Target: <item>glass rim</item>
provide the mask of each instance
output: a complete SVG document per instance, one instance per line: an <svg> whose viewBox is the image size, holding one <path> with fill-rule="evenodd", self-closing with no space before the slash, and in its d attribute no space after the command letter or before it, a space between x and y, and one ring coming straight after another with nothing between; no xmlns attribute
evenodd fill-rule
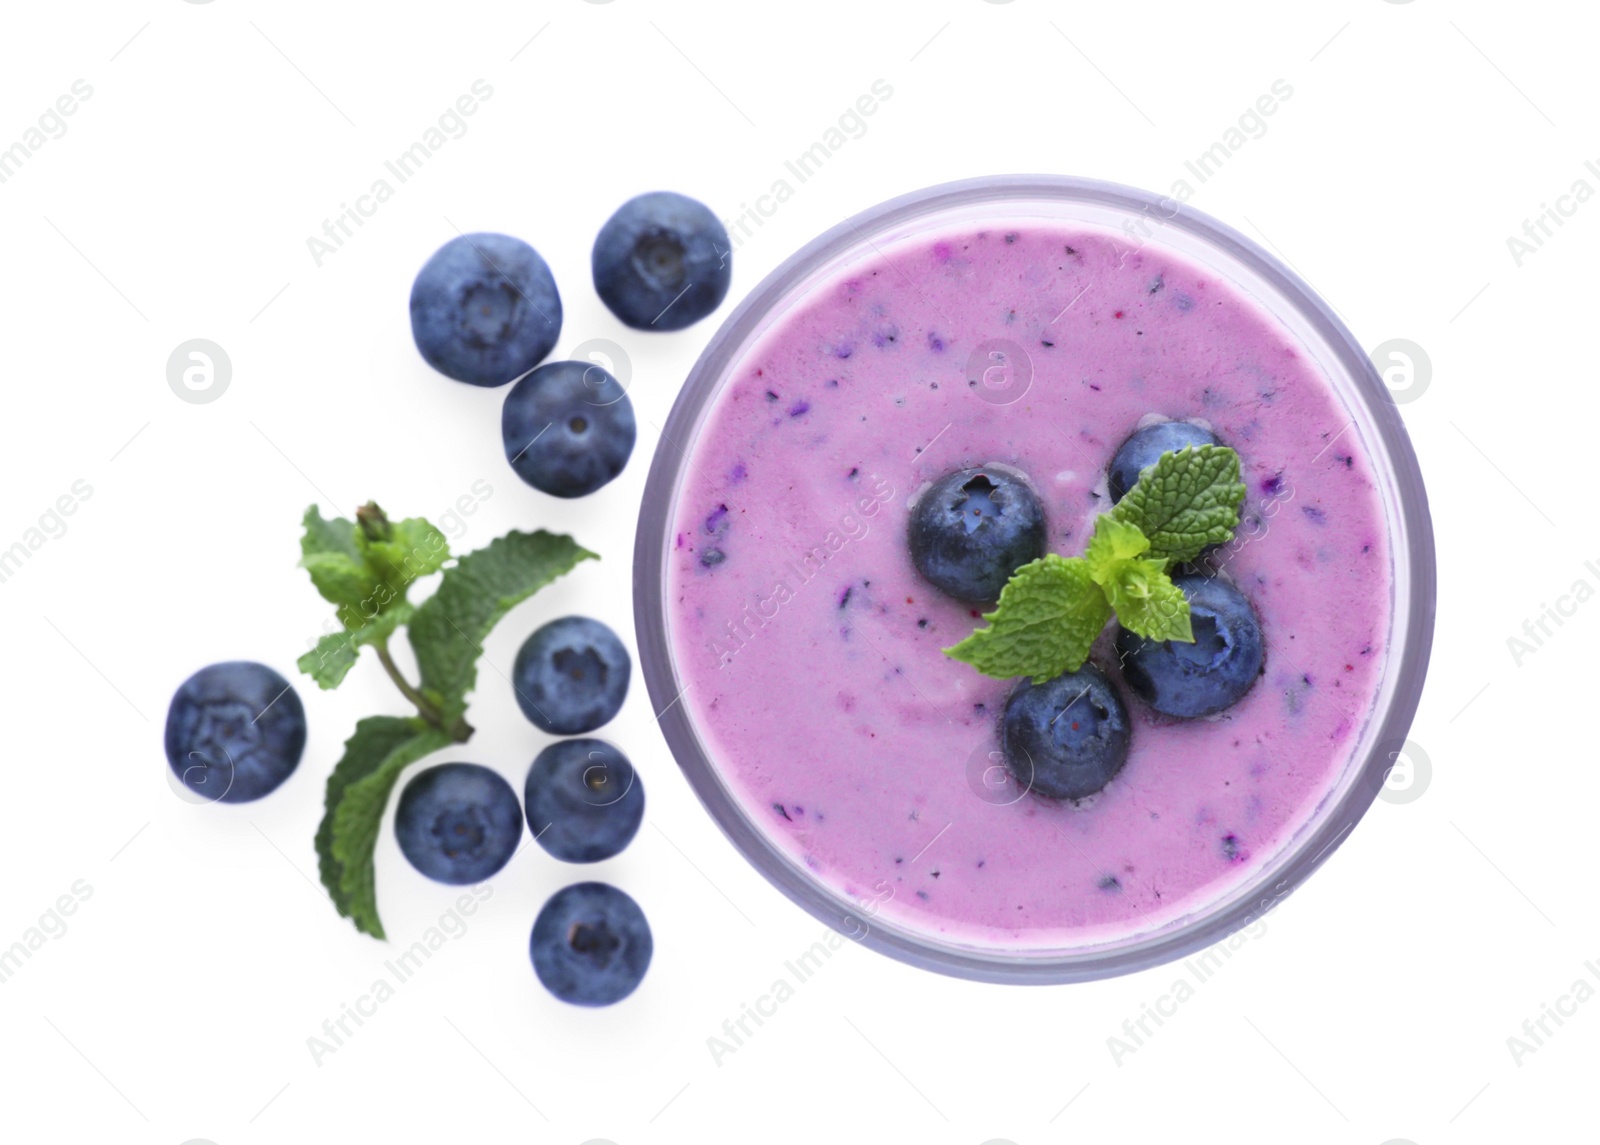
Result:
<svg viewBox="0 0 1600 1145"><path fill-rule="evenodd" d="M1425 486L1398 407L1369 356L1338 316L1300 276L1245 235L1169 196L1097 180L1045 173L989 176L934 185L871 206L822 233L770 272L727 316L688 374L664 426L648 474L636 530L633 577L634 620L641 672L667 746L702 804L741 855L791 901L836 931L896 960L955 977L999 983L1052 984L1110 977L1164 964L1211 946L1266 914L1321 866L1375 801L1405 741L1420 698L1433 642L1437 560ZM1376 724L1365 761L1350 760L1344 789L1324 796L1337 801L1312 812L1316 821L1294 838L1284 855L1242 885L1259 890L1126 942L1062 952L1006 952L944 944L898 925L867 918L796 865L753 821L719 774L691 721L675 667L667 621L667 563L677 493L693 442L689 439L727 375L774 309L812 276L889 228L957 208L1032 201L1094 204L1161 220L1161 226L1178 228L1255 274L1291 305L1332 354L1355 396L1361 402L1392 485L1385 509L1395 540L1392 562L1406 571L1407 599L1392 609L1388 661L1368 722ZM1279 323L1284 316L1262 306Z"/></svg>

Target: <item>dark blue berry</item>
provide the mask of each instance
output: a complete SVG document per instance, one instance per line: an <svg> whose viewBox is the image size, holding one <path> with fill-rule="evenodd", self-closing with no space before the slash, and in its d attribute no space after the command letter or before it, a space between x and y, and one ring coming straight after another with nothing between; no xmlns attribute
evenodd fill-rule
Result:
<svg viewBox="0 0 1600 1145"><path fill-rule="evenodd" d="M1217 438L1209 431L1199 426L1183 421L1167 421L1152 424L1138 430L1123 442L1114 456L1110 466L1108 482L1112 503L1119 501L1138 480L1143 470L1155 464L1164 452L1175 452L1190 446L1218 444Z"/></svg>
<svg viewBox="0 0 1600 1145"><path fill-rule="evenodd" d="M180 686L171 700L165 731L165 749L172 772L185 787L206 802L238 803L255 800L273 791L293 773L302 755L307 733L304 710L298 694L284 678L271 668L256 662L237 661L212 664L195 673Z"/></svg>
<svg viewBox="0 0 1600 1145"><path fill-rule="evenodd" d="M1116 642L1123 666L1123 677L1132 691L1159 712L1178 717L1196 717L1216 713L1238 702L1261 674L1264 654L1258 619L1249 601L1237 589L1222 580L1198 575L1174 577L1189 602L1194 642L1152 641L1119 627Z"/></svg>
<svg viewBox="0 0 1600 1145"><path fill-rule="evenodd" d="M455 885L474 884L495 875L514 855L521 837L522 813L513 789L496 771L471 763L449 763L428 768L411 779L403 790L396 812L395 833L403 854L419 872L439 882Z"/></svg>
<svg viewBox="0 0 1600 1145"><path fill-rule="evenodd" d="M955 470L938 479L918 500L910 515L909 538L911 558L922 576L943 591L961 600L980 602L994 601L1017 567L1045 555L1047 534L1043 507L1038 496L1017 474L995 467Z"/></svg>
<svg viewBox="0 0 1600 1145"><path fill-rule="evenodd" d="M516 656L512 678L518 704L529 720L544 731L558 735L576 735L590 732L611 720L618 713L627 691L631 669L631 656L615 633L604 624L586 617L570 616L546 623L527 638Z"/></svg>
<svg viewBox="0 0 1600 1145"><path fill-rule="evenodd" d="M595 492L621 473L631 455L637 434L632 402L619 382L604 367L581 361L548 362L523 378L508 392L502 411L502 436L506 458L523 482L554 496L573 499Z"/></svg>
<svg viewBox="0 0 1600 1145"><path fill-rule="evenodd" d="M604 304L625 324L636 329L669 331L685 328L712 313L727 295L731 278L731 245L725 228L703 203L673 192L652 192L628 200L602 227L591 254L594 285Z"/></svg>
<svg viewBox="0 0 1600 1145"><path fill-rule="evenodd" d="M526 242L501 234L479 233L457 237L444 245L425 264L414 282L410 302L413 337L419 351L431 366L452 378L478 386L500 386L525 374L550 353L559 337L564 313L553 276L541 256Z"/></svg>
<svg viewBox="0 0 1600 1145"><path fill-rule="evenodd" d="M645 916L634 900L623 891L602 882L585 882L568 886L551 897L539 912L530 935L530 956L539 981L558 999L579 1006L605 1006L619 1001L633 992L646 973L653 953L653 938Z"/></svg>
<svg viewBox="0 0 1600 1145"><path fill-rule="evenodd" d="M1002 722L1002 746L1005 765L1018 785L1044 797L1061 800L1080 800L1099 791L1119 773L1127 758L1132 731L1125 705L1107 675L1088 663L1077 672L1064 674L1038 686L1024 679L1008 697Z"/></svg>
<svg viewBox="0 0 1600 1145"><path fill-rule="evenodd" d="M632 841L642 821L645 799L643 786L629 760L616 747L595 738L561 740L544 748L535 759L525 782L524 801L527 823L537 842L554 858L573 863L599 862L619 854Z"/></svg>

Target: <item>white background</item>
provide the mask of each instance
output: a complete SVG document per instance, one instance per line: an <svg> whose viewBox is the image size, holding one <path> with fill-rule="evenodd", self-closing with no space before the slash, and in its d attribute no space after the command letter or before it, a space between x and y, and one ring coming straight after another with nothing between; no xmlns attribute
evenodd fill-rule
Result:
<svg viewBox="0 0 1600 1145"><path fill-rule="evenodd" d="M8 754L0 830L0 947L19 939L77 879L93 894L0 991L0 1133L12 1140L233 1143L336 1140L929 1141L1488 1142L1579 1139L1589 1119L1600 1002L1586 1003L1519 1065L1506 1042L1600 958L1594 879L1593 645L1600 605L1586 605L1519 667L1506 641L1600 560L1594 525L1594 257L1600 205L1587 204L1519 268L1505 241L1599 160L1589 6L1385 1L1085 4L816 0L793 6L633 0L447 4L130 0L9 6L0 33L0 148L12 144L80 77L94 94L0 189L7 410L0 424L0 548L11 545L79 478L94 494L0 591L0 688ZM464 552L513 527L569 530L604 556L517 610L489 642L466 757L520 780L543 738L521 718L499 673L538 622L575 610L606 619L631 643L630 540L647 465L679 383L716 323L649 338L625 330L596 301L586 268L593 233L620 201L644 189L680 189L733 216L880 78L894 96L735 256L735 298L814 234L884 197L943 180L1011 170L1083 174L1164 190L1279 78L1295 94L1191 201L1278 251L1339 309L1367 347L1401 336L1427 349L1432 384L1403 409L1431 490L1441 566L1438 642L1413 738L1432 760L1432 784L1412 803L1379 802L1330 863L1134 1054L1115 1062L1106 1041L1183 976L1176 966L1092 985L1022 990L939 979L849 945L720 1066L705 1042L823 932L736 856L678 776L638 684L608 735L635 759L649 788L647 824L632 849L593 872L634 894L654 925L657 958L637 996L606 1012L560 1006L533 979L525 943L536 906L576 873L529 847L500 876L471 924L333 1055L314 1065L306 1040L367 990L392 952L339 920L317 883L312 843L325 775L358 716L405 710L369 655L335 694L301 681L312 737L297 775L269 799L236 807L188 805L167 788L160 736L170 692L194 668L224 658L262 659L286 672L329 613L295 565L298 517L310 501L343 513L373 497L397 514L438 517L480 478L494 490L454 547ZM431 374L412 347L405 304L416 267L460 228L525 236L553 266L568 309L559 355L588 338L615 339L631 355L641 440L629 469L596 497L563 504L519 484L500 452L500 393ZM480 77L495 89L467 127L319 268L305 243ZM382 911L391 936L409 944L456 896L412 873L385 830L377 858ZM234 379L214 404L180 402L164 376L172 348L200 336L226 348Z"/></svg>

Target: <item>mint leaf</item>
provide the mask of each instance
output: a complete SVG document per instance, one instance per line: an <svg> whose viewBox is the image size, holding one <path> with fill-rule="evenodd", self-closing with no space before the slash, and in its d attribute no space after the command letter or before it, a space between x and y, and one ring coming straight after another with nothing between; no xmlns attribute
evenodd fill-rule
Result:
<svg viewBox="0 0 1600 1145"><path fill-rule="evenodd" d="M403 602L386 612L382 612L369 623L355 629L347 629L321 636L315 647L297 659L297 665L302 672L310 676L325 690L337 687L357 660L361 647L386 641L400 625L407 623L415 609L409 603Z"/></svg>
<svg viewBox="0 0 1600 1145"><path fill-rule="evenodd" d="M342 553L316 553L304 557L301 563L307 570L314 585L325 600L340 606L357 606L372 593L372 583L363 566Z"/></svg>
<svg viewBox="0 0 1600 1145"><path fill-rule="evenodd" d="M1137 559L1122 562L1108 582L1102 586L1120 624L1129 630L1153 640L1174 640L1190 643L1194 641L1188 600L1166 572L1164 561Z"/></svg>
<svg viewBox="0 0 1600 1145"><path fill-rule="evenodd" d="M448 542L438 528L422 517L390 523L376 504L368 504L358 513L359 523L340 518L324 520L315 504L307 509L303 519L302 563L322 597L339 607L339 617L347 628L356 628L378 614L404 604L412 582L439 570L450 557Z"/></svg>
<svg viewBox="0 0 1600 1145"><path fill-rule="evenodd" d="M388 524L387 537L372 539L358 529L355 540L362 553L365 565L375 579L387 586L401 599L414 581L439 570L450 557L448 542L440 530L425 519L410 518Z"/></svg>
<svg viewBox="0 0 1600 1145"><path fill-rule="evenodd" d="M1203 445L1163 454L1156 463L1143 471L1134 486L1111 511L1112 518L1137 528L1150 540L1149 558L1179 563L1194 559L1206 546L1228 541L1239 521L1238 509L1247 492L1239 479L1239 455L1225 446Z"/></svg>
<svg viewBox="0 0 1600 1145"><path fill-rule="evenodd" d="M344 518L324 520L317 505L310 505L306 511L302 521L304 532L301 541L302 556L307 557L319 554L342 554L358 564L362 558L354 540L355 528L354 523Z"/></svg>
<svg viewBox="0 0 1600 1145"><path fill-rule="evenodd" d="M1167 575L1165 561L1140 557L1150 549L1150 541L1139 529L1108 514L1101 514L1085 554L1091 577L1100 586L1122 626L1151 639L1193 641L1188 600Z"/></svg>
<svg viewBox="0 0 1600 1145"><path fill-rule="evenodd" d="M1107 581L1124 562L1140 556L1150 549L1150 541L1139 528L1116 519L1108 514L1102 514L1096 519L1095 530L1084 555L1092 577L1098 584L1105 585Z"/></svg>
<svg viewBox="0 0 1600 1145"><path fill-rule="evenodd" d="M325 813L314 838L321 878L340 914L353 920L358 930L381 939L385 936L377 908L372 858L384 811L394 784L407 765L454 742L449 735L419 719L378 716L359 721L326 785Z"/></svg>
<svg viewBox="0 0 1600 1145"><path fill-rule="evenodd" d="M437 592L417 607L408 625L408 634L419 668L422 693L438 707L445 725L465 712L465 698L475 685L476 663L488 632L511 608L585 559L598 559L598 555L580 547L571 537L540 530L532 533L513 532L462 558L444 572Z"/></svg>
<svg viewBox="0 0 1600 1145"><path fill-rule="evenodd" d="M324 634L318 641L315 647L299 657L296 663L301 672L313 678L320 687L325 690L336 688L358 660L359 649L353 642L348 631Z"/></svg>
<svg viewBox="0 0 1600 1145"><path fill-rule="evenodd" d="M314 585L326 601L341 606L357 606L372 593L373 583L355 539L355 526L343 517L324 521L317 506L311 505L303 516L304 531L301 540L302 566L306 568Z"/></svg>
<svg viewBox="0 0 1600 1145"><path fill-rule="evenodd" d="M1018 569L1002 591L994 611L983 616L990 624L944 652L994 678L1030 675L1037 684L1081 667L1094 641L1112 615L1104 591L1093 581L1088 560L1049 554Z"/></svg>

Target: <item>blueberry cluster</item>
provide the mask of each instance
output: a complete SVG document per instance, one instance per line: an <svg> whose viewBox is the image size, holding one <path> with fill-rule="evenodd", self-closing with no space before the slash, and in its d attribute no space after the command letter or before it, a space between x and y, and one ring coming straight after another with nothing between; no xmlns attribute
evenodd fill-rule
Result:
<svg viewBox="0 0 1600 1145"><path fill-rule="evenodd" d="M442 246L425 264L414 281L410 301L413 338L422 357L441 374L475 386L496 387L513 382L502 409L502 441L507 462L524 482L554 497L575 498L595 492L616 477L628 462L637 437L634 411L623 384L603 366L587 361L543 362L557 344L563 321L562 301L552 271L536 250L521 239L494 233L463 234ZM726 230L706 206L679 193L653 192L630 199L602 227L592 250L591 267L595 292L618 319L632 329L664 331L684 329L713 312L725 298L731 281L731 246Z"/></svg>
<svg viewBox="0 0 1600 1145"><path fill-rule="evenodd" d="M938 589L964 602L993 603L1015 569L1046 554L1047 532L1043 504L1024 475L1003 465L954 470L933 483L918 500L909 523L909 554L919 573ZM1006 767L1020 787L1050 800L1080 801L1105 788L1126 763L1132 732L1128 710L1110 674L1091 662L1039 685L1021 679L1008 696L999 731ZM1127 689L1157 713L1176 718L1197 718L1221 712L1239 701L1261 674L1264 655L1259 620L1249 600L1232 584L1198 567L1173 577L1189 604L1193 642L1150 640L1119 625L1114 642L1118 670ZM1112 501L1119 501L1165 452L1219 442L1209 430L1183 421L1163 421L1141 428L1127 438L1110 461L1107 484Z"/></svg>
<svg viewBox="0 0 1600 1145"><path fill-rule="evenodd" d="M632 841L642 821L645 799L643 784L628 758L615 746L596 738L570 738L548 744L533 761L526 778L521 806L511 785L493 771L472 763L447 763L424 769L408 782L397 805L395 832L403 853L419 873L448 884L478 883L496 874L518 850L524 821L538 844L555 859L572 863L594 863L617 856ZM642 979L654 948L649 926L634 900L618 888L596 881L569 886L551 897L538 914L530 939L530 954L537 977L558 998L577 1005L607 1005L627 996ZM512 677L517 702L530 721L546 732L581 737L610 721L621 709L631 672L631 658L617 635L600 621L576 616L550 621L531 634L518 652Z"/></svg>

